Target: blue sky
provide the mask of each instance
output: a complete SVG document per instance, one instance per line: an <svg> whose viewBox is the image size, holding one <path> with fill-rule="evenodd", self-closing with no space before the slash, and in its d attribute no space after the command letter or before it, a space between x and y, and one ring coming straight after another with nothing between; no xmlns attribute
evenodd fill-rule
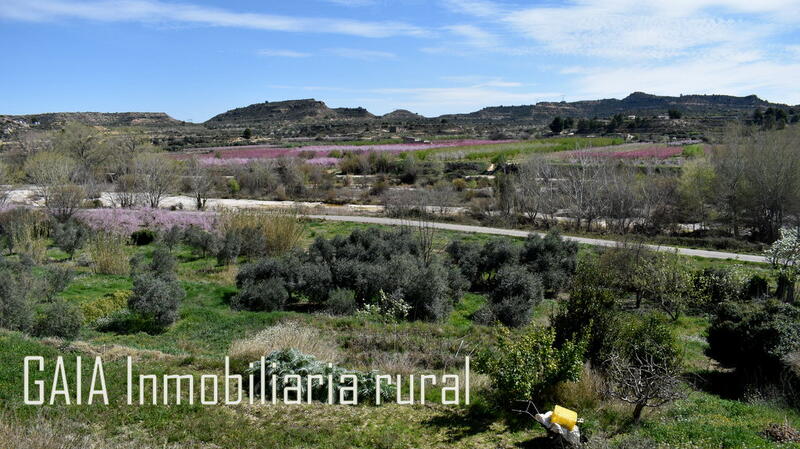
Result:
<svg viewBox="0 0 800 449"><path fill-rule="evenodd" d="M314 97L334 107L362 106L379 115L400 107L431 116L454 112L469 112L490 105L532 104L539 101L620 98L635 90L664 95L697 93L754 94L774 102L800 104L800 0L681 0L659 1L633 0L511 1L475 0L311 0L285 1L157 0L0 0L0 36L3 52L0 68L0 115L58 111L164 111L181 120L202 121L228 109L257 102Z"/></svg>

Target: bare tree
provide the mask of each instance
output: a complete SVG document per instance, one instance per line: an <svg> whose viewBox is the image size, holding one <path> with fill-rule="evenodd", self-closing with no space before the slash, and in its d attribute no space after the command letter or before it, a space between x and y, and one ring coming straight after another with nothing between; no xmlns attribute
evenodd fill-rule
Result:
<svg viewBox="0 0 800 449"><path fill-rule="evenodd" d="M25 167L25 171L29 179L35 186L35 190L43 199L46 205L48 203L53 193L54 188L68 184L72 181L76 168L76 164L74 160L69 157L62 154L51 152L42 152L33 156L26 161Z"/></svg>
<svg viewBox="0 0 800 449"><path fill-rule="evenodd" d="M68 122L60 132L56 134L54 141L54 149L72 158L77 164L77 174L79 182L83 182L94 176L104 163L109 159L111 152L108 144L104 141L102 136L95 128L76 122Z"/></svg>
<svg viewBox="0 0 800 449"><path fill-rule="evenodd" d="M419 215L425 208L424 196L417 191L413 190L399 189L401 190L390 190L384 193L381 198L384 206L385 213L391 217L406 217L414 215Z"/></svg>
<svg viewBox="0 0 800 449"><path fill-rule="evenodd" d="M142 202L142 194L135 174L132 173L128 174L123 174L116 179L113 186L113 191L111 194L112 201L116 207L125 208L132 208L138 205Z"/></svg>
<svg viewBox="0 0 800 449"><path fill-rule="evenodd" d="M535 223L540 213L544 214L553 212L551 206L554 194L551 188L553 180L552 166L540 157L533 157L521 164L518 171L516 207L522 215Z"/></svg>
<svg viewBox="0 0 800 449"><path fill-rule="evenodd" d="M108 160L108 169L117 176L131 173L134 159L141 154L155 151L155 147L149 142L146 135L140 130L133 129L122 131L124 132L111 138L107 141L107 145L111 150Z"/></svg>
<svg viewBox="0 0 800 449"><path fill-rule="evenodd" d="M52 186L49 197L45 204L49 213L57 220L62 223L68 221L81 207L86 197L86 191L82 186L74 184Z"/></svg>
<svg viewBox="0 0 800 449"><path fill-rule="evenodd" d="M752 224L760 236L767 241L773 241L779 237L781 229L790 217L796 220L800 207L800 154L797 150L800 145L800 129L795 126L779 131L765 131L755 132L747 138L747 145L751 148L747 153L745 174L748 186L747 192L752 201L747 209L751 213Z"/></svg>
<svg viewBox="0 0 800 449"><path fill-rule="evenodd" d="M139 188L147 204L153 208L158 208L160 203L167 194L174 190L178 179L177 174L176 165L173 160L161 154L155 153L145 153L137 157L134 161L134 175L136 180L136 184Z"/></svg>
<svg viewBox="0 0 800 449"><path fill-rule="evenodd" d="M39 152L52 151L53 147L53 135L49 132L35 130L31 130L26 132L20 132L16 134L15 139L20 153L25 157L29 157Z"/></svg>
<svg viewBox="0 0 800 449"><path fill-rule="evenodd" d="M436 184L433 188L426 191L424 197L425 197L426 209L441 216L449 215L449 210L458 200L458 196L451 183L441 182Z"/></svg>
<svg viewBox="0 0 800 449"><path fill-rule="evenodd" d="M606 228L622 234L629 232L637 217L637 209L639 204L634 187L636 179L635 170L631 167L623 165L617 166L609 162L604 162L603 166L597 173L596 186L601 215L606 218Z"/></svg>
<svg viewBox="0 0 800 449"><path fill-rule="evenodd" d="M431 222L425 221L419 221L417 224L417 239L419 243L421 252L420 255L425 266L429 266L433 259L435 250L434 245L436 234L436 229Z"/></svg>
<svg viewBox="0 0 800 449"><path fill-rule="evenodd" d="M733 234L737 239L740 235L742 219L746 206L746 157L748 149L744 143L745 130L740 124L726 128L722 145L715 146L710 153L709 161L715 173L713 187L714 197L712 201L721 208L723 218L730 226Z"/></svg>
<svg viewBox="0 0 800 449"><path fill-rule="evenodd" d="M561 170L561 179L558 184L560 196L564 201L564 205L576 221L576 227L580 229L582 224L586 222L586 229L591 230L592 223L601 216L605 206L603 202L603 192L602 188L607 167L587 154L581 153L576 157L575 164Z"/></svg>
<svg viewBox="0 0 800 449"><path fill-rule="evenodd" d="M215 180L209 169L205 166L196 158L191 158L186 166L186 172L188 185L194 199L197 210L204 210L208 199L215 187Z"/></svg>
<svg viewBox="0 0 800 449"><path fill-rule="evenodd" d="M659 359L650 354L635 354L629 358L614 354L607 364L608 392L609 396L634 405L633 422L638 423L645 408L656 408L682 398L684 394L680 375L680 365L667 360Z"/></svg>
<svg viewBox="0 0 800 449"><path fill-rule="evenodd" d="M652 168L648 168L646 172L638 178L636 185L636 194L640 201L639 205L644 228L653 232L659 232L665 228L673 226L675 222L674 211L677 196L677 180L675 176L658 174Z"/></svg>

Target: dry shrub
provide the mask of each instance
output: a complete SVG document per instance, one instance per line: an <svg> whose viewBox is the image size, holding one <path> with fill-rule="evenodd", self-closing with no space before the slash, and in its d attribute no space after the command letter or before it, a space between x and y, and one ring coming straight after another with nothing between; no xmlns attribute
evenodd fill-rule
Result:
<svg viewBox="0 0 800 449"><path fill-rule="evenodd" d="M110 232L96 232L90 239L86 249L93 262L93 271L98 274L119 275L124 275L128 273L129 267L128 258L125 250L126 238L118 234Z"/></svg>
<svg viewBox="0 0 800 449"><path fill-rule="evenodd" d="M284 211L263 211L242 209L238 210L222 209L219 213L220 234L225 235L230 232L239 235L247 235L255 230L263 236L266 247L266 252L271 255L278 255L283 254L297 246L304 233L304 229L296 213Z"/></svg>
<svg viewBox="0 0 800 449"><path fill-rule="evenodd" d="M0 223L8 235L10 247L12 251L20 255L29 257L38 264L46 258L47 243L47 239L49 232L49 225L47 216L40 210L17 208L4 213L0 219Z"/></svg>
<svg viewBox="0 0 800 449"><path fill-rule="evenodd" d="M601 374L586 364L584 366L579 380L574 382L562 382L555 386L553 393L553 398L556 403L571 409L580 410L596 409L602 402L605 382Z"/></svg>
<svg viewBox="0 0 800 449"><path fill-rule="evenodd" d="M290 321L277 324L261 331L251 337L233 342L229 351L229 356L234 359L252 362L275 351L286 349L295 349L305 354L312 355L321 361L334 363L339 361L339 349L330 337L325 337L316 329L297 322Z"/></svg>
<svg viewBox="0 0 800 449"><path fill-rule="evenodd" d="M133 361L139 361L143 360L152 361L172 361L181 360L181 356L169 354L155 350L139 349L115 344L105 345L94 345L84 341L80 341L66 342L59 338L45 338L40 340L41 343L58 349L63 352L77 352L86 355L91 358L101 356L104 362L113 362L131 357Z"/></svg>

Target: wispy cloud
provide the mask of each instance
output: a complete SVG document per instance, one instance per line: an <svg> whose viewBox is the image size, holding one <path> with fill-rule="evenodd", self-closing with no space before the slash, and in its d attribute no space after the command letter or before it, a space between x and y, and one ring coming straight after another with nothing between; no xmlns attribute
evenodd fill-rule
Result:
<svg viewBox="0 0 800 449"><path fill-rule="evenodd" d="M262 49L257 51L257 55L268 57L276 57L299 58L306 58L312 56L310 53L299 52L292 50L270 49Z"/></svg>
<svg viewBox="0 0 800 449"><path fill-rule="evenodd" d="M719 52L704 59L688 60L671 64L653 64L631 65L616 67L603 67L573 68L569 70L569 75L574 77L576 89L572 94L581 98L593 98L613 96L619 98L629 93L634 89L656 94L671 95L694 93L744 95L756 93L769 100L794 104L800 104L800 94L796 87L796 80L800 70L800 61L787 62L771 61L756 53Z"/></svg>
<svg viewBox="0 0 800 449"><path fill-rule="evenodd" d="M468 24L448 26L445 29L463 39L467 45L478 48L492 48L500 46L500 41L498 37L491 33L474 25Z"/></svg>
<svg viewBox="0 0 800 449"><path fill-rule="evenodd" d="M328 2L336 4L349 7L358 7L367 6L375 4L375 0L324 0Z"/></svg>
<svg viewBox="0 0 800 449"><path fill-rule="evenodd" d="M397 55L391 52L371 50L351 48L336 48L328 50L330 53L344 58L357 59L367 61L393 59L397 59Z"/></svg>
<svg viewBox="0 0 800 449"><path fill-rule="evenodd" d="M545 50L562 54L629 59L653 59L683 56L717 46L746 46L768 36L781 32L782 28L777 18L775 5L759 6L768 2L750 2L742 0L681 0L666 2L623 0L573 0L561 6L525 8L507 15L502 19L512 30L537 42ZM776 0L776 4L789 3L788 0Z"/></svg>
<svg viewBox="0 0 800 449"><path fill-rule="evenodd" d="M443 3L446 7L454 12L484 18L496 17L504 14L506 8L492 1L484 0L444 0Z"/></svg>
<svg viewBox="0 0 800 449"><path fill-rule="evenodd" d="M73 19L112 22L177 23L290 32L330 33L375 38L398 36L424 36L429 33L424 29L407 23L389 21L379 22L332 18L303 17L245 12L240 12L185 3L172 3L155 0L128 0L116 2L107 1L80 2L73 0L4 0L0 5L0 18L16 20L41 22Z"/></svg>

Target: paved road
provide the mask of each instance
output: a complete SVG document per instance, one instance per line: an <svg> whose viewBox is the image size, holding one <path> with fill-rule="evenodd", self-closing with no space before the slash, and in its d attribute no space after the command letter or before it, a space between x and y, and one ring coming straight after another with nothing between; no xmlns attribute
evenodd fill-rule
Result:
<svg viewBox="0 0 800 449"><path fill-rule="evenodd" d="M662 246L648 245L652 250L667 252L677 251L681 255L718 259L728 259L760 263L768 263L767 259L763 256L714 251ZM437 229L461 232L520 237L526 237L530 232L518 230L488 227L453 224L449 223L425 222ZM418 221L377 217L355 216L320 215L307 215L307 217L315 219L345 222L352 222L385 225L419 225ZM608 247L617 246L618 241L570 236L564 236L565 239L588 245Z"/></svg>

